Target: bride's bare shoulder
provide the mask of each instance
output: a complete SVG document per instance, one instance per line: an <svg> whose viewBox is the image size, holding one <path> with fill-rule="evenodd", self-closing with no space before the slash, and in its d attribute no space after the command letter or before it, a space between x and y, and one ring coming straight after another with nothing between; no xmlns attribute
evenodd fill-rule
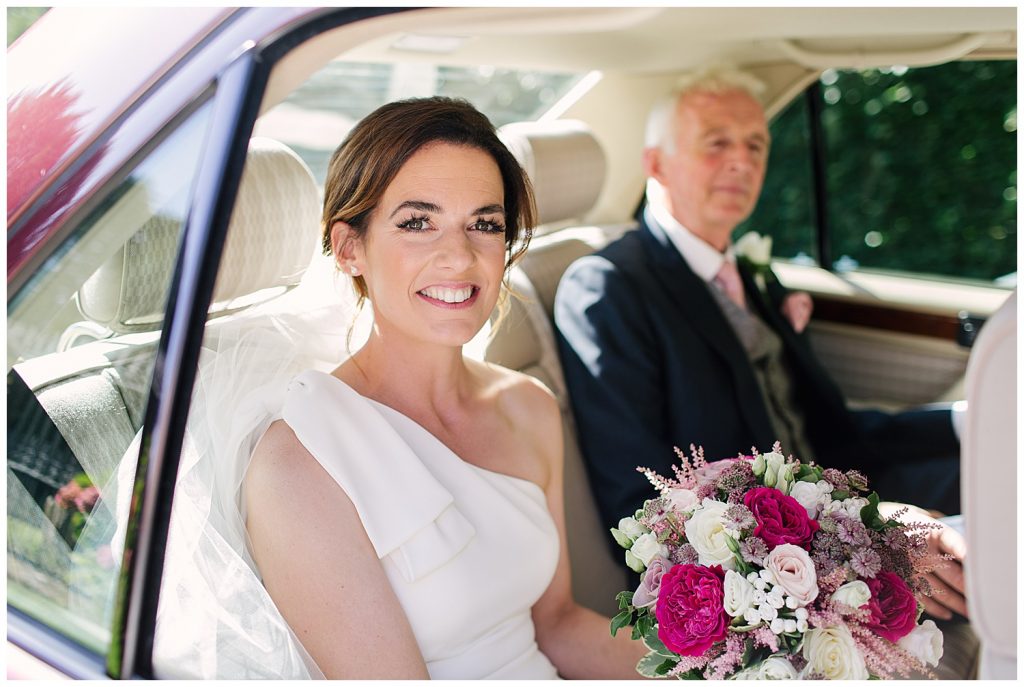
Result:
<svg viewBox="0 0 1024 687"><path fill-rule="evenodd" d="M318 479L322 470L316 460L301 443L292 428L283 420L275 420L268 428L258 442L251 459L245 478L246 492L258 495L287 492L293 490L301 491L309 486L309 481Z"/></svg>
<svg viewBox="0 0 1024 687"><path fill-rule="evenodd" d="M478 362L486 382L486 395L494 399L500 412L517 428L531 434L543 435L560 429L561 418L557 401L553 393L539 380L529 375L498 366Z"/></svg>

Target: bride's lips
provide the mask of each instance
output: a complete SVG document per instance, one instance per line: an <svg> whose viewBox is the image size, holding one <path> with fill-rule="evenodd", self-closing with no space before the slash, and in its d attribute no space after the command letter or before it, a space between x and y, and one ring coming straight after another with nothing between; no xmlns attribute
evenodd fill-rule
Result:
<svg viewBox="0 0 1024 687"><path fill-rule="evenodd" d="M453 310L471 308L479 296L480 291L479 287L466 283L457 284L435 284L424 288L416 292L416 295L424 301L436 307Z"/></svg>

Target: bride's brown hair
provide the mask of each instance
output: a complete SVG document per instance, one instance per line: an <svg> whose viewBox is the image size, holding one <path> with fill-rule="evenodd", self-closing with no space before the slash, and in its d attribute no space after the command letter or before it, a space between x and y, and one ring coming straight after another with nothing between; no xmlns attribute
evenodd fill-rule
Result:
<svg viewBox="0 0 1024 687"><path fill-rule="evenodd" d="M437 96L403 100L385 104L362 119L350 132L331 157L325 183L322 222L322 247L325 255L332 254L331 227L338 221L347 223L359 238L365 237L370 218L387 188L409 158L426 145L437 142L474 147L490 155L498 166L503 182L505 216L506 274L527 248L537 218L529 177L498 137L494 127L486 117L465 100ZM353 280L361 305L368 295L364 277L356 276Z"/></svg>

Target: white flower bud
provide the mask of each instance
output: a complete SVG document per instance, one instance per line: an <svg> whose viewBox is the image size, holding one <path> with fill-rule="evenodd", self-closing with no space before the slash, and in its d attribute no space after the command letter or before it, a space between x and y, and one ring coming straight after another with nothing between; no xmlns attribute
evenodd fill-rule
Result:
<svg viewBox="0 0 1024 687"><path fill-rule="evenodd" d="M659 555L664 558L668 558L669 554L666 546L658 542L656 534L649 532L639 536L634 542L630 552L642 562L644 567L648 566L653 558Z"/></svg>
<svg viewBox="0 0 1024 687"><path fill-rule="evenodd" d="M795 610L794 615L798 621L802 620L806 621L808 617L808 610L804 607L800 607Z"/></svg>
<svg viewBox="0 0 1024 687"><path fill-rule="evenodd" d="M761 622L761 616L759 612L756 608L752 607L748 607L743 614L744 620L750 625L755 625Z"/></svg>
<svg viewBox="0 0 1024 687"><path fill-rule="evenodd" d="M642 535L651 531L632 517L625 517L619 521L617 529L624 534L631 540L635 540Z"/></svg>
<svg viewBox="0 0 1024 687"><path fill-rule="evenodd" d="M796 632L797 628L797 621L793 619L786 619L784 622L784 631L788 633Z"/></svg>
<svg viewBox="0 0 1024 687"><path fill-rule="evenodd" d="M767 604L766 604L759 607L760 614L763 620L773 623L778 617L778 610Z"/></svg>
<svg viewBox="0 0 1024 687"><path fill-rule="evenodd" d="M796 630L801 633L807 633L809 625L806 619L797 619L796 622Z"/></svg>
<svg viewBox="0 0 1024 687"><path fill-rule="evenodd" d="M775 634L781 634L784 630L784 621L780 618L776 618L770 622L770 630Z"/></svg>
<svg viewBox="0 0 1024 687"><path fill-rule="evenodd" d="M866 583L860 580L857 580L843 584L831 596L831 600L844 604L853 608L860 608L870 600L871 596L871 592Z"/></svg>
<svg viewBox="0 0 1024 687"><path fill-rule="evenodd" d="M785 606L789 609L799 609L799 601L795 598L791 596L787 596L785 600Z"/></svg>

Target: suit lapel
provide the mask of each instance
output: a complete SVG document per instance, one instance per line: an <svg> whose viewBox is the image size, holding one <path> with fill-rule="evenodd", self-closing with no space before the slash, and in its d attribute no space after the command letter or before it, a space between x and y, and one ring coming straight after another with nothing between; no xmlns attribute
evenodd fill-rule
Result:
<svg viewBox="0 0 1024 687"><path fill-rule="evenodd" d="M723 358L731 372L743 415L756 436L767 437L772 435L771 424L763 404L758 402L762 396L760 388L752 372L747 355L732 327L709 291L708 285L695 274L657 223L646 212L640 225L653 275L678 311L681 319L697 324L693 328L711 349Z"/></svg>

